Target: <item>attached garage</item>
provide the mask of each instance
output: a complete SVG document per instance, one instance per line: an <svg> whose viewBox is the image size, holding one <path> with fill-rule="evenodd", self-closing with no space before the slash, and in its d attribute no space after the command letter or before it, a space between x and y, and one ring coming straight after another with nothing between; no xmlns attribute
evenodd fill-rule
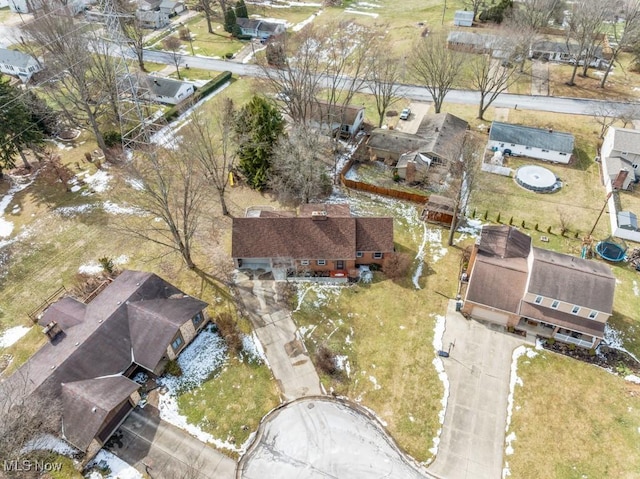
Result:
<svg viewBox="0 0 640 479"><path fill-rule="evenodd" d="M511 316L507 313L496 311L489 310L484 308L480 306L473 306L470 315L475 319L487 321L507 326L510 317Z"/></svg>

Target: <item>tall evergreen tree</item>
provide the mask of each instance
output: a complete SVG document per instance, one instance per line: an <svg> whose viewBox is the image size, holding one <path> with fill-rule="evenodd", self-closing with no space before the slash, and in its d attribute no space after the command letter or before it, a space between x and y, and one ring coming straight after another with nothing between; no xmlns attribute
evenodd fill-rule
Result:
<svg viewBox="0 0 640 479"><path fill-rule="evenodd" d="M235 8L235 14L237 18L248 18L248 12L247 7L244 1L245 0L239 0L236 5Z"/></svg>
<svg viewBox="0 0 640 479"><path fill-rule="evenodd" d="M274 145L283 133L284 129L284 120L276 107L264 98L256 95L241 109L235 121L235 130L240 147L238 151L239 167L246 177L248 183L252 188L260 190L266 186L271 165L271 159Z"/></svg>
<svg viewBox="0 0 640 479"><path fill-rule="evenodd" d="M23 158L26 167L30 166L23 155L22 150L27 147L41 143L43 139L43 134L29 109L24 102L20 91L10 85L8 80L4 80L0 75L0 177L3 170L15 167L15 156L19 155Z"/></svg>
<svg viewBox="0 0 640 479"><path fill-rule="evenodd" d="M236 15L233 9L230 7L225 10L224 19L224 30L229 33L233 33L237 23Z"/></svg>

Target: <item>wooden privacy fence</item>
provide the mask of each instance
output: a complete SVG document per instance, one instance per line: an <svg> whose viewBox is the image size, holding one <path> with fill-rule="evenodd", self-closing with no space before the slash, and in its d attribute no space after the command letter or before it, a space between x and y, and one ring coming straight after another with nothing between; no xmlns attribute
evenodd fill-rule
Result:
<svg viewBox="0 0 640 479"><path fill-rule="evenodd" d="M356 161L352 158L345 164L340 173L340 181L345 187L357 190L364 191L384 196L390 197L422 204L426 203L430 199L428 195L409 192L379 186L355 180L347 179L346 174Z"/></svg>

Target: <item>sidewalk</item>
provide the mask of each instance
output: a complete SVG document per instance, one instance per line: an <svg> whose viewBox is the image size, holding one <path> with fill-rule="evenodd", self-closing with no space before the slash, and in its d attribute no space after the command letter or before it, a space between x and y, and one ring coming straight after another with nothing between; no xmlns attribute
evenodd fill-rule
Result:
<svg viewBox="0 0 640 479"><path fill-rule="evenodd" d="M443 344L446 350L450 343L454 343L449 357L443 360L450 384L450 392L437 457L428 471L440 477L451 479L500 479L502 471L507 407L512 351L524 342L521 338L510 335L474 320L468 320L455 310L455 301L449 301Z"/></svg>

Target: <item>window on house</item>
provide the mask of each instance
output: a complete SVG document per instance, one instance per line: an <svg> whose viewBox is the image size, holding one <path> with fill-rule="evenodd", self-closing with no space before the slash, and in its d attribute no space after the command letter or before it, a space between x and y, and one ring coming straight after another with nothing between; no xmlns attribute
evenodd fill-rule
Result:
<svg viewBox="0 0 640 479"><path fill-rule="evenodd" d="M531 147L530 146L526 146L525 149L527 150L531 150Z"/></svg>
<svg viewBox="0 0 640 479"><path fill-rule="evenodd" d="M326 265L326 260L317 260L317 265L322 266Z"/></svg>
<svg viewBox="0 0 640 479"><path fill-rule="evenodd" d="M545 152L549 152L549 150L543 149L540 151Z"/></svg>
<svg viewBox="0 0 640 479"><path fill-rule="evenodd" d="M308 260L301 260L300 263L301 265L306 266L310 264L310 261Z"/></svg>
<svg viewBox="0 0 640 479"><path fill-rule="evenodd" d="M538 295L537 297L536 295L535 301L534 299L535 304L541 304L543 299L543 297Z"/></svg>
<svg viewBox="0 0 640 479"><path fill-rule="evenodd" d="M356 251L356 257L359 258L363 257L363 253L362 251L358 251L357 253Z"/></svg>
<svg viewBox="0 0 640 479"><path fill-rule="evenodd" d="M517 146L515 144L511 144L512 148L513 147Z"/></svg>
<svg viewBox="0 0 640 479"><path fill-rule="evenodd" d="M589 314L589 319L595 319L597 317L598 313L596 310L592 310Z"/></svg>
<svg viewBox="0 0 640 479"><path fill-rule="evenodd" d="M561 303L557 300L554 300L551 305L551 308L556 309L559 307L559 303Z"/></svg>
<svg viewBox="0 0 640 479"><path fill-rule="evenodd" d="M379 252L375 252L373 255L373 258L376 259L382 259L383 257L383 253Z"/></svg>
<svg viewBox="0 0 640 479"><path fill-rule="evenodd" d="M562 152L558 154L561 156L565 156L568 154L566 153L562 153Z"/></svg>
<svg viewBox="0 0 640 479"><path fill-rule="evenodd" d="M193 324L197 327L200 323L202 323L204 316L202 312L197 313L192 319Z"/></svg>
<svg viewBox="0 0 640 479"><path fill-rule="evenodd" d="M578 314L580 310L580 307L576 305L574 305L571 312L573 313L571 314Z"/></svg>
<svg viewBox="0 0 640 479"><path fill-rule="evenodd" d="M178 333L178 335L171 344L172 347L174 351L180 350L179 349L183 343L184 342L182 337L180 333Z"/></svg>

